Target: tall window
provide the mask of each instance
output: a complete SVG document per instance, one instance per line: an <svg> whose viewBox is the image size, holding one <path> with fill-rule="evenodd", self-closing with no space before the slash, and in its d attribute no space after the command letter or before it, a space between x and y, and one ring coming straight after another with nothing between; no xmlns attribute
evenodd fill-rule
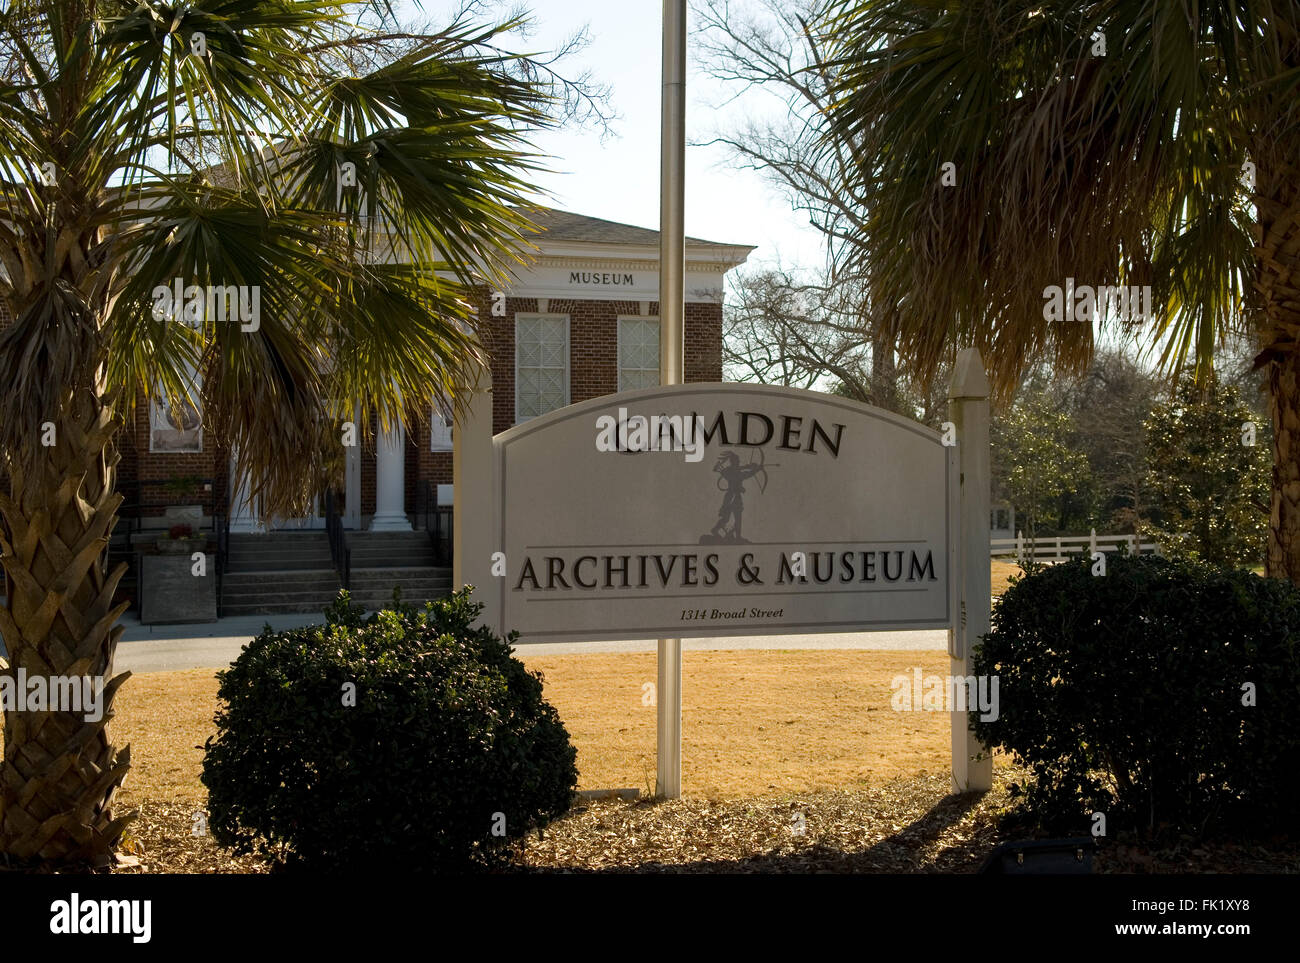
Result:
<svg viewBox="0 0 1300 963"><path fill-rule="evenodd" d="M516 422L522 422L569 404L569 316L562 315L516 314L516 355L515 388Z"/></svg>
<svg viewBox="0 0 1300 963"><path fill-rule="evenodd" d="M618 391L658 386L660 382L659 334L659 322L658 318L633 317L619 317L618 322Z"/></svg>
<svg viewBox="0 0 1300 963"><path fill-rule="evenodd" d="M150 452L172 452L199 453L203 451L203 437L200 386L201 382L195 366L187 365L188 376L185 394L170 400L176 403L170 404L160 386L155 386L154 399L150 405Z"/></svg>
<svg viewBox="0 0 1300 963"><path fill-rule="evenodd" d="M431 439L430 452L447 452L454 451L453 426L452 420L443 415L436 406L432 411L431 424Z"/></svg>

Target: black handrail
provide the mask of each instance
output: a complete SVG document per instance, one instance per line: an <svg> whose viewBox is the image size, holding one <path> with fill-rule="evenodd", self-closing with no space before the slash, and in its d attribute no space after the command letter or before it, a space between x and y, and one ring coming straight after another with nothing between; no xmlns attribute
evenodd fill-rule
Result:
<svg viewBox="0 0 1300 963"><path fill-rule="evenodd" d="M123 495L124 499L117 512L118 518L125 521L128 533L137 534L143 530L144 511L150 509L164 509L176 503L177 496L169 494L145 498L145 489L155 490L165 488L170 482L166 479L137 479L116 482L116 490ZM201 489L192 496L186 496L193 503L199 504L207 515L215 517L219 506L224 503L218 499L217 483L212 478L200 478L195 484L208 486L207 490Z"/></svg>
<svg viewBox="0 0 1300 963"><path fill-rule="evenodd" d="M337 508L333 489L327 489L325 494L326 530L332 560L339 577L341 588L350 590L350 569L351 553Z"/></svg>
<svg viewBox="0 0 1300 963"><path fill-rule="evenodd" d="M428 534L433 546L435 560L438 565L451 565L454 551L453 534L454 507L450 506L440 506L436 504L435 490L431 481L423 478L419 492L423 505L423 527ZM417 517L421 514L417 508Z"/></svg>
<svg viewBox="0 0 1300 963"><path fill-rule="evenodd" d="M230 519L227 513L222 512L214 515L214 530L216 545L216 605L218 618L222 617L223 579L226 564L228 560L229 544L229 529Z"/></svg>

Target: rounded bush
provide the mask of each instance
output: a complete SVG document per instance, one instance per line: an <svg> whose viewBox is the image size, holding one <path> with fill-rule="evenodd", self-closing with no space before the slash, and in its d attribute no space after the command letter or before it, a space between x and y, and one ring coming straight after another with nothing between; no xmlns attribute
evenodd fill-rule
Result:
<svg viewBox="0 0 1300 963"><path fill-rule="evenodd" d="M1092 563L1084 558L1046 568L1015 582L995 605L991 630L974 659L974 672L999 677L999 714L989 722L971 712L972 728L987 746L1009 750L1032 771L1032 780L1011 790L1021 798L1021 809L1053 831L1087 832L1093 812L1105 813L1110 834L1118 828L1200 834L1216 827L1266 829L1293 821L1300 781L1300 730L1293 712L1300 686L1300 591L1288 582L1189 561L1110 554L1105 575L1092 575Z"/></svg>
<svg viewBox="0 0 1300 963"><path fill-rule="evenodd" d="M207 741L202 779L209 792L209 825L216 841L239 852L269 855L286 866L322 870L465 870L501 864L525 834L568 811L577 781L576 752L554 708L543 699L541 674L529 672L490 629L470 627L481 609L466 589L420 610L401 605L363 618L344 593L326 614L327 623L278 633L268 630L251 642L228 670L219 673L217 733Z"/></svg>

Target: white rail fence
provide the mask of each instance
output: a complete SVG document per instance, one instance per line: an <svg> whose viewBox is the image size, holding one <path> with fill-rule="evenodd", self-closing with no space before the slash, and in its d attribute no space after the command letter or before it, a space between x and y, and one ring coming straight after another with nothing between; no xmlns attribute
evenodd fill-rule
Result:
<svg viewBox="0 0 1300 963"><path fill-rule="evenodd" d="M1038 538L1032 543L1033 559L1039 562L1058 563L1080 554L1090 557L1096 552L1119 552L1121 545L1126 545L1129 554L1160 554L1158 543L1147 541L1140 542L1134 535L1097 535L1094 528L1088 536L1055 536ZM991 539L991 557L1024 559L1029 557L1032 542L1020 532L1015 538Z"/></svg>

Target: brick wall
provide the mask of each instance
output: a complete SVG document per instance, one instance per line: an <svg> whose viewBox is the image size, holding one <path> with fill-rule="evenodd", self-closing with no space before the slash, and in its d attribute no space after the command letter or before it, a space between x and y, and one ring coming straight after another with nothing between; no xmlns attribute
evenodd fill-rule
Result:
<svg viewBox="0 0 1300 963"><path fill-rule="evenodd" d="M137 501L143 506L142 513L147 516L161 516L162 506L177 501L161 484L149 484L185 476L202 478L212 483L212 491L195 493L190 503L202 503L209 512L213 505L222 503L229 459L225 452L218 451L212 439L204 436L202 453L150 453L149 409L142 390L136 394L134 407L120 411L124 424L114 440L120 456L117 472L118 488L125 498L123 509L129 512ZM0 303L0 331L12 323L12 316L6 305ZM8 479L0 471L0 481L7 486Z"/></svg>
<svg viewBox="0 0 1300 963"><path fill-rule="evenodd" d="M551 299L546 311L570 316L570 401L574 403L617 392L617 318L621 315L639 315L639 302ZM213 479L213 492L195 500L227 505L229 455L205 435L203 453L150 453L149 409L140 391L134 411L122 413L128 422L117 441L121 457L117 477L128 500L134 499L127 486L136 481L161 481L182 475ZM515 314L538 311L536 298L507 298L505 317L492 318L486 289L477 300L480 317L488 319L483 338L492 358L494 433L514 426ZM721 345L722 311L719 304L687 304L685 315L685 377L688 382L721 381ZM430 451L429 412L413 412L406 442L407 511L416 511L420 483L427 480L433 485L452 483L452 453ZM373 434L370 442L362 441L362 513L368 515L375 511L376 467ZM166 502L168 498L161 486L145 485L145 502ZM0 304L0 329L9 323L8 311ZM658 315L658 302L649 303L649 315ZM146 514L161 514L161 507L145 509Z"/></svg>
<svg viewBox="0 0 1300 963"><path fill-rule="evenodd" d="M225 509L229 500L225 497L229 458L228 452L219 451L210 434L204 433L202 452L190 453L168 452L150 452L149 406L142 390L137 392L134 411L121 412L126 423L115 439L121 457L118 468L118 488L126 498L125 509L139 498L140 514L147 517L163 515L163 505L184 502L203 504L208 512ZM211 492L198 492L181 500L167 491L159 482L186 476L202 478L212 484ZM139 483L138 492L130 487L135 482Z"/></svg>
<svg viewBox="0 0 1300 963"><path fill-rule="evenodd" d="M570 404L617 392L617 318L621 315L639 315L639 302L550 299L546 313L569 315ZM491 318L486 338L492 357L494 434L504 431L515 425L514 383L515 367L515 314L539 311L537 298L507 299L505 318ZM685 314L685 381L690 382L715 382L721 380L721 350L722 310L720 304L687 304ZM649 302L648 316L658 316L658 304Z"/></svg>

